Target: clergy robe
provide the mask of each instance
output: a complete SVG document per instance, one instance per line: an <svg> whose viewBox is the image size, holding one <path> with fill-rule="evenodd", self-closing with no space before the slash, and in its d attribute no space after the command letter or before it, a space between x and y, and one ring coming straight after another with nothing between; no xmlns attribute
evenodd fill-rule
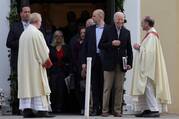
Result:
<svg viewBox="0 0 179 119"><path fill-rule="evenodd" d="M48 102L46 98L51 92L49 87L46 69L44 66L47 62L49 59L49 50L47 46L43 35L35 26L31 25L28 26L28 27L22 34L19 41L19 45L18 64L18 98L23 99L32 99L36 97L41 97L41 99L43 103L44 107L48 105Z"/></svg>
<svg viewBox="0 0 179 119"><path fill-rule="evenodd" d="M141 45L140 50L136 52L136 56L134 62L132 87L131 90L133 96L145 95L144 94L148 78L149 79L151 79L153 81L155 93L156 97L161 104L169 104L171 103L171 99L169 85L168 78L167 74L166 67L162 50L160 41L158 37L158 35L155 29L153 28L151 28L148 32L146 36L143 40L140 45Z"/></svg>

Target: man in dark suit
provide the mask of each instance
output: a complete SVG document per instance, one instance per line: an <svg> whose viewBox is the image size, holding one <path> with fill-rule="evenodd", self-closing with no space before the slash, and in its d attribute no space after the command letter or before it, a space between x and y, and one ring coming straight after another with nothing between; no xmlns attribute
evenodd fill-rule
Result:
<svg viewBox="0 0 179 119"><path fill-rule="evenodd" d="M13 24L11 28L10 29L7 40L6 45L11 50L10 59L11 74L14 73L12 74L17 74L17 63L18 55L19 39L20 37L25 28L27 28L29 24L29 20L30 14L31 11L29 6L23 6L21 9L20 13L21 21L18 22ZM12 91L10 92L14 92L16 93L14 94L12 93L13 97L10 98L14 98L16 99L13 99L12 106L12 113L15 114L19 113L18 109L19 103L18 98L17 100L17 84L17 80L13 81L11 79L11 85L13 82L13 86L16 86L16 87L12 87L16 89L14 89L11 88ZM15 90L16 90L16 91L13 91Z"/></svg>
<svg viewBox="0 0 179 119"><path fill-rule="evenodd" d="M121 117L122 102L123 92L123 88L124 76L126 71L132 68L133 55L132 50L131 44L130 31L128 30L123 26L124 22L124 14L121 12L116 12L114 15L114 24L109 27L108 28L102 38L99 44L99 48L101 49L102 53L102 57L104 73L104 82L103 99L103 103L102 116L108 116L109 114L109 104L110 96L113 84L114 82L114 116ZM124 60L128 59L127 60L127 61Z"/></svg>
<svg viewBox="0 0 179 119"><path fill-rule="evenodd" d="M88 57L92 57L92 63L91 80L92 93L93 103L93 111L91 114L91 116L95 116L100 114L101 113L102 101L103 80L103 76L102 65L100 55L100 51L98 47L98 45L104 32L106 28L106 26L104 22L104 11L100 9L98 9L93 12L92 20L93 19L96 25L93 25L86 28L86 32L85 41L82 50L82 69L83 71L86 70L86 58Z"/></svg>
<svg viewBox="0 0 179 119"><path fill-rule="evenodd" d="M30 11L30 7L28 6L23 6L21 9L20 13L21 21L14 23L10 29L7 40L6 45L7 47L11 49L11 66L13 70L17 70L17 58L18 54L17 56L18 52L19 40L21 34L24 30L29 24Z"/></svg>

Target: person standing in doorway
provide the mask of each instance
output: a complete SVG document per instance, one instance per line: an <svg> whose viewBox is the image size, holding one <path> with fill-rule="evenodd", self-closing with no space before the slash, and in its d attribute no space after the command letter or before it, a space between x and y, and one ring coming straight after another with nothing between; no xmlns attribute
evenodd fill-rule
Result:
<svg viewBox="0 0 179 119"><path fill-rule="evenodd" d="M95 23L95 25L90 26L86 28L86 32L84 44L82 50L82 70L86 70L86 58L88 57L92 57L92 64L91 81L92 90L93 104L93 110L91 114L93 116L99 115L101 114L102 100L103 81L103 73L101 60L100 55L100 50L98 47L98 45L105 30L107 26L105 24L104 20L105 14L103 10L99 9L98 9L93 12L92 18Z"/></svg>
<svg viewBox="0 0 179 119"><path fill-rule="evenodd" d="M49 79L50 87L52 92L50 97L51 101L52 111L55 113L61 113L66 111L68 107L66 105L68 93L67 87L65 81L65 77L67 77L69 75L71 67L71 53L68 46L65 44L64 40L64 36L62 32L63 31L58 30L56 32L55 30L54 37L52 43L50 47L50 58L53 64L53 66L49 69L49 73L50 81Z"/></svg>
<svg viewBox="0 0 179 119"><path fill-rule="evenodd" d="M81 114L84 114L84 110L85 98L85 88L86 84L85 86L86 82L85 77L82 77L81 74L81 51L83 44L85 40L85 30L86 30L84 26L81 26L79 29L79 37L76 39L71 48L72 54L72 58L73 70L73 74L74 74L76 79L75 80L77 87L76 91L77 90L79 90L80 93L80 100L79 98L80 104ZM78 88L79 86L79 89Z"/></svg>
<svg viewBox="0 0 179 119"><path fill-rule="evenodd" d="M114 109L111 111L114 111L114 116L119 117L123 116L122 115L122 108L123 94L124 76L126 71L131 69L132 67L133 55L131 43L130 31L124 27L124 14L121 12L116 12L114 15L114 24L109 27L106 31L108 32L103 35L103 36L99 44L99 48L103 51L102 59L103 59L104 79L103 101L102 116L107 117L105 116L109 116L109 102L112 89L114 83ZM126 60L126 65L124 62L124 57Z"/></svg>
<svg viewBox="0 0 179 119"><path fill-rule="evenodd" d="M16 76L17 76L17 62L18 56L19 40L20 36L24 30L28 27L29 23L29 21L31 10L29 6L22 6L20 11L20 15L21 21L17 22L13 24L12 25L9 32L6 44L7 47L10 48L11 52L10 53L10 63L11 71L11 75ZM11 89L12 110L12 114L19 114L19 108L18 110L19 101L17 97L17 80L15 77L14 79L10 81L10 82L13 87Z"/></svg>

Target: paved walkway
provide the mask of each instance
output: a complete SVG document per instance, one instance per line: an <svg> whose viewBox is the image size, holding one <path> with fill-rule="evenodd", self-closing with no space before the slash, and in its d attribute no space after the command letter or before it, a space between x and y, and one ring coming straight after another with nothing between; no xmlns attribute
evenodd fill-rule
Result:
<svg viewBox="0 0 179 119"><path fill-rule="evenodd" d="M54 118L51 119L86 119L82 116L70 115L71 116L67 115L58 115ZM161 119L179 119L179 115L175 114L162 114L160 118ZM23 117L21 116L0 116L0 119L23 119ZM118 119L120 118L118 117L112 117L114 116L107 117L103 117L97 116L99 117L90 117L90 119ZM119 119L145 119L147 118L136 118L132 115L122 115L124 116ZM39 118L40 119L46 119L44 118ZM39 119L37 118L35 118L35 119Z"/></svg>

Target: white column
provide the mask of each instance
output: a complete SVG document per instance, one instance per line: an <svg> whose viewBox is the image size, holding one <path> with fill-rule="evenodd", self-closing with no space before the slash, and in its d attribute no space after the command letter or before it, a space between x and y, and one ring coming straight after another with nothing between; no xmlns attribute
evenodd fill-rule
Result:
<svg viewBox="0 0 179 119"><path fill-rule="evenodd" d="M10 92L9 84L8 80L10 72L10 68L8 54L8 49L6 47L6 43L7 37L9 30L9 20L8 22L7 18L9 14L10 8L10 0L1 0L0 3L0 12L1 10L0 15L0 88L2 88L5 92L5 93L8 97L10 93L9 90Z"/></svg>
<svg viewBox="0 0 179 119"><path fill-rule="evenodd" d="M90 105L89 107L90 103L90 96L91 82L91 65L92 59L93 58L89 57L87 59L87 69L86 80L86 84L85 99L85 119L89 119L89 111Z"/></svg>
<svg viewBox="0 0 179 119"><path fill-rule="evenodd" d="M141 35L140 30L141 16L139 15L141 15L140 11L141 12L140 0L125 0L124 5L124 10L125 10L124 12L126 16L127 22L127 24L125 26L130 30L131 34L131 40L132 44L136 42L140 41L140 37ZM125 101L127 104L125 108L124 106L124 113L125 113L129 114L134 113L134 107L135 107L133 103L133 97L129 94L131 94L131 88L132 76L132 72L134 71L130 70L132 71L128 71L126 75L126 79L124 87L126 90L126 94L124 96ZM134 51L134 55L135 57L135 53Z"/></svg>

